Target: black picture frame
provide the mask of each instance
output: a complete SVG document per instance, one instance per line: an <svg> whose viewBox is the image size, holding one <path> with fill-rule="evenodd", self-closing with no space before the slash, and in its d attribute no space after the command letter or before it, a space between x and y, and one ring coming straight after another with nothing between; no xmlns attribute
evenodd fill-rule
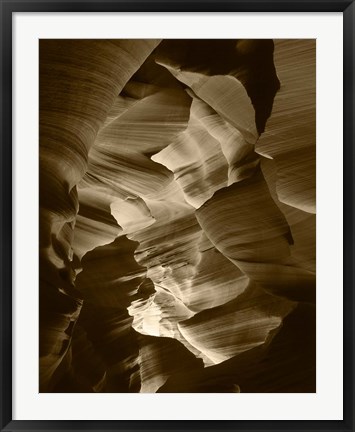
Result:
<svg viewBox="0 0 355 432"><path fill-rule="evenodd" d="M82 430L101 431L153 431L160 430L183 431L209 430L218 431L226 430L253 431L276 430L289 431L354 431L354 295L354 203L354 115L355 93L354 88L355 34L355 7L354 0L242 0L183 0L179 1L139 0L83 0L71 1L0 0L1 10L1 84L2 88L1 107L1 143L0 147L1 175L1 233L0 264L1 286L0 294L1 314L1 352L0 356L1 374L0 419L1 431L77 431ZM23 421L12 420L12 216L12 29L12 14L18 12L230 12L342 12L344 28L343 36L344 80L344 158L343 162L344 176L344 303L344 419L340 421L305 421L301 420L289 421L113 421Z"/></svg>

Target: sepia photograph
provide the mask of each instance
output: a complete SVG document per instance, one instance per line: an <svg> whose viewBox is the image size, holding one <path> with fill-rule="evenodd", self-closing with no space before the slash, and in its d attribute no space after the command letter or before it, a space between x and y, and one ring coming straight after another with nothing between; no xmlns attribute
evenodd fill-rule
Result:
<svg viewBox="0 0 355 432"><path fill-rule="evenodd" d="M39 39L39 393L316 393L316 39Z"/></svg>

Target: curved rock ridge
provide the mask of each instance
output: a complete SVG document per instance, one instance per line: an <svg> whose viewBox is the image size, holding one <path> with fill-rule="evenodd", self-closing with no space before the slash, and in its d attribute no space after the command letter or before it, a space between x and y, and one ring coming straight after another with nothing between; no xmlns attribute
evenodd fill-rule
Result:
<svg viewBox="0 0 355 432"><path fill-rule="evenodd" d="M199 72L207 76L221 75L234 77L243 84L252 102L255 112L255 124L260 135L264 130L265 124L271 113L274 97L280 86L273 60L274 44L273 40L235 40L231 39L227 40L195 39L197 40L163 40L157 49L157 62L166 65L175 71L194 72Z"/></svg>
<svg viewBox="0 0 355 432"><path fill-rule="evenodd" d="M315 50L316 40L275 40L275 63L279 78L282 83L280 91L275 98L273 112L265 132L257 145L257 152L267 157L272 157L275 161L277 169L277 177L276 188L279 201L309 213L315 214L316 208L316 179L315 174L316 152L316 83ZM289 113L288 121L284 120L286 111Z"/></svg>
<svg viewBox="0 0 355 432"><path fill-rule="evenodd" d="M233 77L229 76L217 76L207 77L201 74L188 72L176 72L171 70L176 77L189 86L196 96L205 102L218 113L230 124L242 133L248 143L255 143L258 136L255 123L255 111L244 87L240 81Z"/></svg>
<svg viewBox="0 0 355 432"><path fill-rule="evenodd" d="M212 196L214 192L227 184L227 162L223 156L219 142L212 137L198 120L191 116L187 129L182 133L167 147L158 153L152 156L152 160L165 166L174 173L174 179L181 188L184 193L184 197L186 202L195 208L199 207ZM193 107L191 107L191 112L193 116Z"/></svg>
<svg viewBox="0 0 355 432"><path fill-rule="evenodd" d="M315 391L316 381L315 367L316 351L315 310L314 306L303 303L299 303L297 307L288 315L284 318L282 326L276 335L271 335L271 340L250 350L244 352L212 367L174 374L157 392L175 392L190 393L222 392L267 393L279 392L284 393L311 393ZM308 331L304 332L305 327Z"/></svg>
<svg viewBox="0 0 355 432"><path fill-rule="evenodd" d="M194 97L192 108L194 114L205 127L209 134L219 142L223 154L228 164L228 185L240 181L249 177L253 172L260 161L260 157L254 152L255 148L254 144L247 142L241 131L235 128L218 114L208 105L204 102Z"/></svg>
<svg viewBox="0 0 355 432"><path fill-rule="evenodd" d="M214 245L226 256L231 259L256 262L271 261L278 261L289 255L289 245L292 241L288 224L285 218L271 198L268 187L260 170L257 170L253 176L241 182L235 183L216 192L212 198L196 211L196 215L201 226ZM270 248L274 253L270 254Z"/></svg>
<svg viewBox="0 0 355 432"><path fill-rule="evenodd" d="M122 95L117 96L103 126L99 132L89 154L86 174L78 186L79 192L85 190L96 197L96 209L91 209L92 219L91 223L86 216L83 220L80 209L76 230L78 234L74 240L76 254L81 255L93 248L93 227L87 228L90 224L98 227L98 222L93 213L102 213L103 208L107 209L105 218L118 220L124 235L154 222L143 198L152 194L168 185L172 179L171 172L161 165L153 162L149 157L168 144L178 133L186 128L189 117L190 98L179 85L175 88L167 87L161 88L149 83L136 82L134 77L125 87ZM95 239L96 246L107 244L107 240L113 240L112 231L106 233L104 227L100 227L102 239ZM86 192L81 194L80 207L85 209L93 205L93 201ZM87 245L84 251L80 251L86 241ZM85 226L81 230L81 222Z"/></svg>
<svg viewBox="0 0 355 432"><path fill-rule="evenodd" d="M294 307L294 303L287 301L283 301L250 284L246 290L234 300L218 307L202 311L189 320L178 322L179 329L187 341L202 352L216 364L220 363L241 353L264 343L270 336L270 332L282 325L282 320Z"/></svg>
<svg viewBox="0 0 355 432"><path fill-rule="evenodd" d="M277 179L277 168L274 160L266 159L262 159L261 168L273 199L284 215L290 228L294 242L290 247L291 255L287 262L295 266L300 267L313 273L315 281L316 269L316 245L314 236L309 234L315 232L316 228L316 215L305 212L295 207L290 206L278 200L276 187Z"/></svg>
<svg viewBox="0 0 355 432"><path fill-rule="evenodd" d="M200 255L200 259L196 266L196 272L193 277L185 295L184 300L189 309L196 312L208 309L227 303L240 295L245 290L249 283L249 278L217 249L214 246L204 234L199 239L198 249Z"/></svg>
<svg viewBox="0 0 355 432"><path fill-rule="evenodd" d="M80 259L88 252L99 246L103 246L114 240L123 230L117 225L117 221L112 214L110 202L115 199L104 188L78 187L78 194L80 205L79 211L76 218L72 247L75 254Z"/></svg>
<svg viewBox="0 0 355 432"><path fill-rule="evenodd" d="M75 275L71 265L73 232L77 212L79 207L76 186L86 171L88 151L94 141L100 127L104 122L116 96L157 45L161 41L153 40L39 40L39 88L39 139L40 143L39 160L39 212L40 234L39 242L40 266L40 320L40 389L44 391L48 389L51 377L66 352L61 341L71 322L75 321L80 311L80 303L77 299L73 285ZM59 299L67 292L66 303L71 303L71 313L62 312L64 318L52 321L55 314L61 314ZM48 283L52 288L51 294L48 293Z"/></svg>
<svg viewBox="0 0 355 432"><path fill-rule="evenodd" d="M146 40L62 40L40 42L40 392L315 392L316 219L315 212L315 41L304 40Z"/></svg>

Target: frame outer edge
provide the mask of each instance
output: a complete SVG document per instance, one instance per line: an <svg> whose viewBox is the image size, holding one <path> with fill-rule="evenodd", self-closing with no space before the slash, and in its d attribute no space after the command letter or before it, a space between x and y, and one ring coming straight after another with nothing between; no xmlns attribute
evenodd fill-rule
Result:
<svg viewBox="0 0 355 432"><path fill-rule="evenodd" d="M12 417L12 289L12 172L12 11L8 4L1 2L1 20L2 24L1 41L2 54L1 73L2 96L1 107L1 132L2 142L0 146L1 150L1 191L0 236L1 240L0 253L0 264L1 286L0 294L1 314L1 342L0 346L1 384L1 398L0 427L2 428L11 421Z"/></svg>
<svg viewBox="0 0 355 432"><path fill-rule="evenodd" d="M354 299L354 276L355 272L354 265L354 247L355 243L354 222L354 194L355 190L354 183L355 153L354 149L355 141L354 114L355 116L355 89L354 85L355 57L355 3L353 2L344 12L344 35L343 39L344 49L344 65L343 78L344 88L343 92L344 98L343 102L344 106L344 157L343 161L344 169L344 200L343 204L344 214L344 231L343 235L344 243L344 259L343 263L344 275L344 362L344 419L346 426L346 430L353 431L355 423L354 416L354 410L355 400L354 395L355 387L353 366L354 368L354 352L355 348L354 339L355 332L354 321L355 306Z"/></svg>
<svg viewBox="0 0 355 432"><path fill-rule="evenodd" d="M147 423L142 427L133 421L127 428L127 422L107 422L105 427L103 421L91 422L90 426L84 421L20 421L12 420L12 321L11 290L4 288L12 286L12 113L12 12L21 11L72 11L76 9L91 11L106 9L110 6L114 9L137 10L150 10L149 5L154 3L156 11L159 3L161 8L165 10L169 8L158 2L134 1L130 4L126 1L102 2L101 7L98 2L86 1L78 1L73 5L66 1L60 2L49 0L44 3L33 1L12 2L0 0L2 20L1 45L2 49L1 70L2 96L1 105L1 130L2 144L0 143L1 178L0 213L0 272L1 282L0 299L2 315L1 319L0 370L1 376L0 429L6 431L20 430L24 431L47 430L55 431L100 430L123 431L164 430L166 423L160 422L160 427L155 428ZM331 430L354 431L354 377L353 370L354 348L354 322L353 313L355 309L353 292L354 284L354 249L355 239L353 226L354 216L354 180L355 154L353 146L355 141L353 121L355 112L354 72L355 60L354 54L355 46L354 32L355 26L355 8L354 1L311 1L307 4L302 1L297 2L284 0L281 10L292 11L292 5L298 4L306 11L344 11L344 200L344 254L344 308L344 339L349 343L344 345L344 422L317 422L312 429L309 422L304 423L304 430L295 425L288 430L301 430L305 431L318 430L326 431ZM176 423L170 430L181 431L212 430L216 431L221 430L281 430L278 428L248 428L233 426L201 429L203 422L196 422L196 427L191 427L191 422L183 422L179 428ZM180 3L179 9L186 7L192 12L194 3L196 10L206 9L204 5L215 3L215 10L219 9L216 2L191 2L189 7L187 2L171 2L170 11ZM272 9L282 4L278 1L264 2L250 0L249 10L261 10L267 2ZM280 423L282 430L286 430Z"/></svg>

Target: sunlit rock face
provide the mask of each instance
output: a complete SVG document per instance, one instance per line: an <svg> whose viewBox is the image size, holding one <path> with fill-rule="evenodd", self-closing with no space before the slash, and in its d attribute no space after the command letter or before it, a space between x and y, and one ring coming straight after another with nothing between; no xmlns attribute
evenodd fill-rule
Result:
<svg viewBox="0 0 355 432"><path fill-rule="evenodd" d="M40 241L40 329L40 392L315 392L316 219L315 212L315 40L40 40Z"/></svg>

